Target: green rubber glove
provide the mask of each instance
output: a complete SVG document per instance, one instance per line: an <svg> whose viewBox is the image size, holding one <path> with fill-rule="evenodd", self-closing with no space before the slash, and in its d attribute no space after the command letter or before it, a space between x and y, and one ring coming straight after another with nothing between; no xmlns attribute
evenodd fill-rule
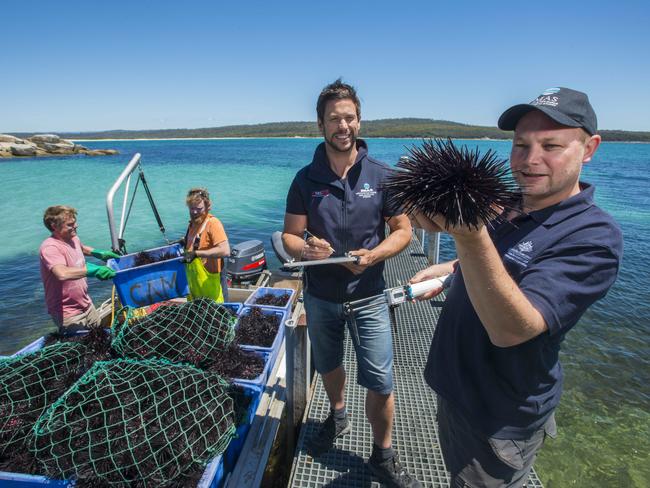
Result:
<svg viewBox="0 0 650 488"><path fill-rule="evenodd" d="M87 276L92 276L102 280L112 279L116 273L111 269L106 266L102 266L91 263L86 263Z"/></svg>
<svg viewBox="0 0 650 488"><path fill-rule="evenodd" d="M92 256L101 260L106 261L109 259L116 259L120 257L121 256L117 254L112 251L109 251L97 249L92 249L91 254Z"/></svg>

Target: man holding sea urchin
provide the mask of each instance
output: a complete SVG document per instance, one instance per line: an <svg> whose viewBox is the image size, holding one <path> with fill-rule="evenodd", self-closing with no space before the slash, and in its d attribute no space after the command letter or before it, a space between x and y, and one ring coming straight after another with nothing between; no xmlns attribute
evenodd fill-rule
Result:
<svg viewBox="0 0 650 488"><path fill-rule="evenodd" d="M582 165L591 160L600 143L595 114L586 94L566 88L550 88L528 104L515 105L502 114L497 125L503 130L515 130L510 163L513 174L523 191L519 209L508 210L492 228L449 227L440 215L432 222L418 214L417 221L428 229L445 228L455 241L458 262L435 265L414 275L412 283L454 272L454 278L437 325L424 374L429 385L438 393L439 436L445 462L452 475L452 486L523 487L546 436L555 436L554 411L560 400L563 377L558 355L562 340L590 305L604 296L616 279L622 253L621 229L609 215L594 205L594 187L580 180ZM429 299L442 291L438 288L422 298Z"/></svg>
<svg viewBox="0 0 650 488"><path fill-rule="evenodd" d="M288 193L283 236L283 242L289 253L298 259L317 260L349 253L359 257L358 264L326 264L305 268L305 286L304 299L315 367L321 375L330 403L330 413L309 445L310 453L316 457L332 447L335 439L350 432L351 426L347 417L344 394L346 374L342 364L344 334L347 319L342 303L379 294L385 287L383 276L383 261L404 249L411 239L411 227L407 216L387 206L381 186L389 167L369 157L366 143L358 137L360 126L360 103L354 88L339 79L322 90L317 103L317 122L325 141L316 148L312 162L297 173ZM373 449L368 464L372 472L386 485L399 487L419 487L420 483L401 466L397 454L392 447L392 429L394 409L393 386L393 355L389 313L386 304L378 300L375 307L355 313L356 334L352 334L358 365L358 383L367 389L366 414L373 432ZM385 224L391 233L385 237Z"/></svg>

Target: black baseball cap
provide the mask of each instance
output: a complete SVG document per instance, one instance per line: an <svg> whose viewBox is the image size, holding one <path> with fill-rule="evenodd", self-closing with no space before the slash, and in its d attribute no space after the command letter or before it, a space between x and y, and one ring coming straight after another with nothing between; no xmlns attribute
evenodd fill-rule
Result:
<svg viewBox="0 0 650 488"><path fill-rule="evenodd" d="M595 134L597 130L597 118L586 94L582 92L562 87L555 87L546 90L536 98L527 104L519 104L511 107L502 114L498 121L498 127L503 130L515 130L517 124L524 115L532 110L539 110L558 123L570 127L581 127L591 135Z"/></svg>

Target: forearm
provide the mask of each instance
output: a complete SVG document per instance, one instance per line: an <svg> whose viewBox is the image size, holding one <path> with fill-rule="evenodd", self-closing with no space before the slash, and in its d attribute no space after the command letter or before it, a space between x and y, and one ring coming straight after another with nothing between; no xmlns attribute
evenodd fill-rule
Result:
<svg viewBox="0 0 650 488"><path fill-rule="evenodd" d="M82 253L86 256L90 256L92 252L95 249L92 247L81 244Z"/></svg>
<svg viewBox="0 0 650 488"><path fill-rule="evenodd" d="M390 231L389 235L377 246L365 253L364 260L364 265L371 265L385 260L397 254L407 247L412 237L412 227L408 217L403 214L385 218Z"/></svg>
<svg viewBox="0 0 650 488"><path fill-rule="evenodd" d="M208 249L196 250L195 253L197 257L205 259L214 259L222 257L226 257L230 255L230 247L228 241L224 241L215 246Z"/></svg>
<svg viewBox="0 0 650 488"><path fill-rule="evenodd" d="M83 278L87 276L87 271L85 267L69 267L61 265L53 267L52 271L55 277L60 281L65 281L78 279Z"/></svg>
<svg viewBox="0 0 650 488"><path fill-rule="evenodd" d="M300 259L304 248L306 243L304 239L296 235L290 233L284 232L282 235L282 241L285 249L290 255L296 259Z"/></svg>
<svg viewBox="0 0 650 488"><path fill-rule="evenodd" d="M538 335L547 329L544 319L539 312L535 309L510 276L504 266L502 260L492 242L486 229L482 228L479 232L469 236L455 236L457 255L462 267L462 271L466 287L470 300L493 344L500 347L508 347L522 343Z"/></svg>
<svg viewBox="0 0 650 488"><path fill-rule="evenodd" d="M417 273L411 278L410 283L417 283L438 278L453 273L457 260L435 264ZM418 300L427 300L439 295L443 291L443 287L442 286L432 289L417 297Z"/></svg>
<svg viewBox="0 0 650 488"><path fill-rule="evenodd" d="M377 263L385 260L399 253L408 246L412 236L412 231L410 226L407 228L400 228L393 231L377 246L370 251L373 256L373 263Z"/></svg>
<svg viewBox="0 0 650 488"><path fill-rule="evenodd" d="M431 279L450 274L454 273L455 264L459 261L457 259L442 263L434 264L419 273L426 273L428 277L427 279Z"/></svg>

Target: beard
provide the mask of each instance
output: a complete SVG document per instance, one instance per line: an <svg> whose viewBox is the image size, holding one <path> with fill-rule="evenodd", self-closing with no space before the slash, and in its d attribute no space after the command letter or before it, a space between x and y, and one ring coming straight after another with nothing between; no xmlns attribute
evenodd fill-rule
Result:
<svg viewBox="0 0 650 488"><path fill-rule="evenodd" d="M347 153L351 151L356 148L357 134L353 131L349 131L348 136L348 142L345 143L345 146L342 146L342 143L336 139L336 136L342 134L339 132L332 133L329 137L325 137L325 141L328 147L337 152L342 153Z"/></svg>
<svg viewBox="0 0 650 488"><path fill-rule="evenodd" d="M190 215L190 221L194 224L198 224L202 223L205 218L207 218L208 211L195 216Z"/></svg>

